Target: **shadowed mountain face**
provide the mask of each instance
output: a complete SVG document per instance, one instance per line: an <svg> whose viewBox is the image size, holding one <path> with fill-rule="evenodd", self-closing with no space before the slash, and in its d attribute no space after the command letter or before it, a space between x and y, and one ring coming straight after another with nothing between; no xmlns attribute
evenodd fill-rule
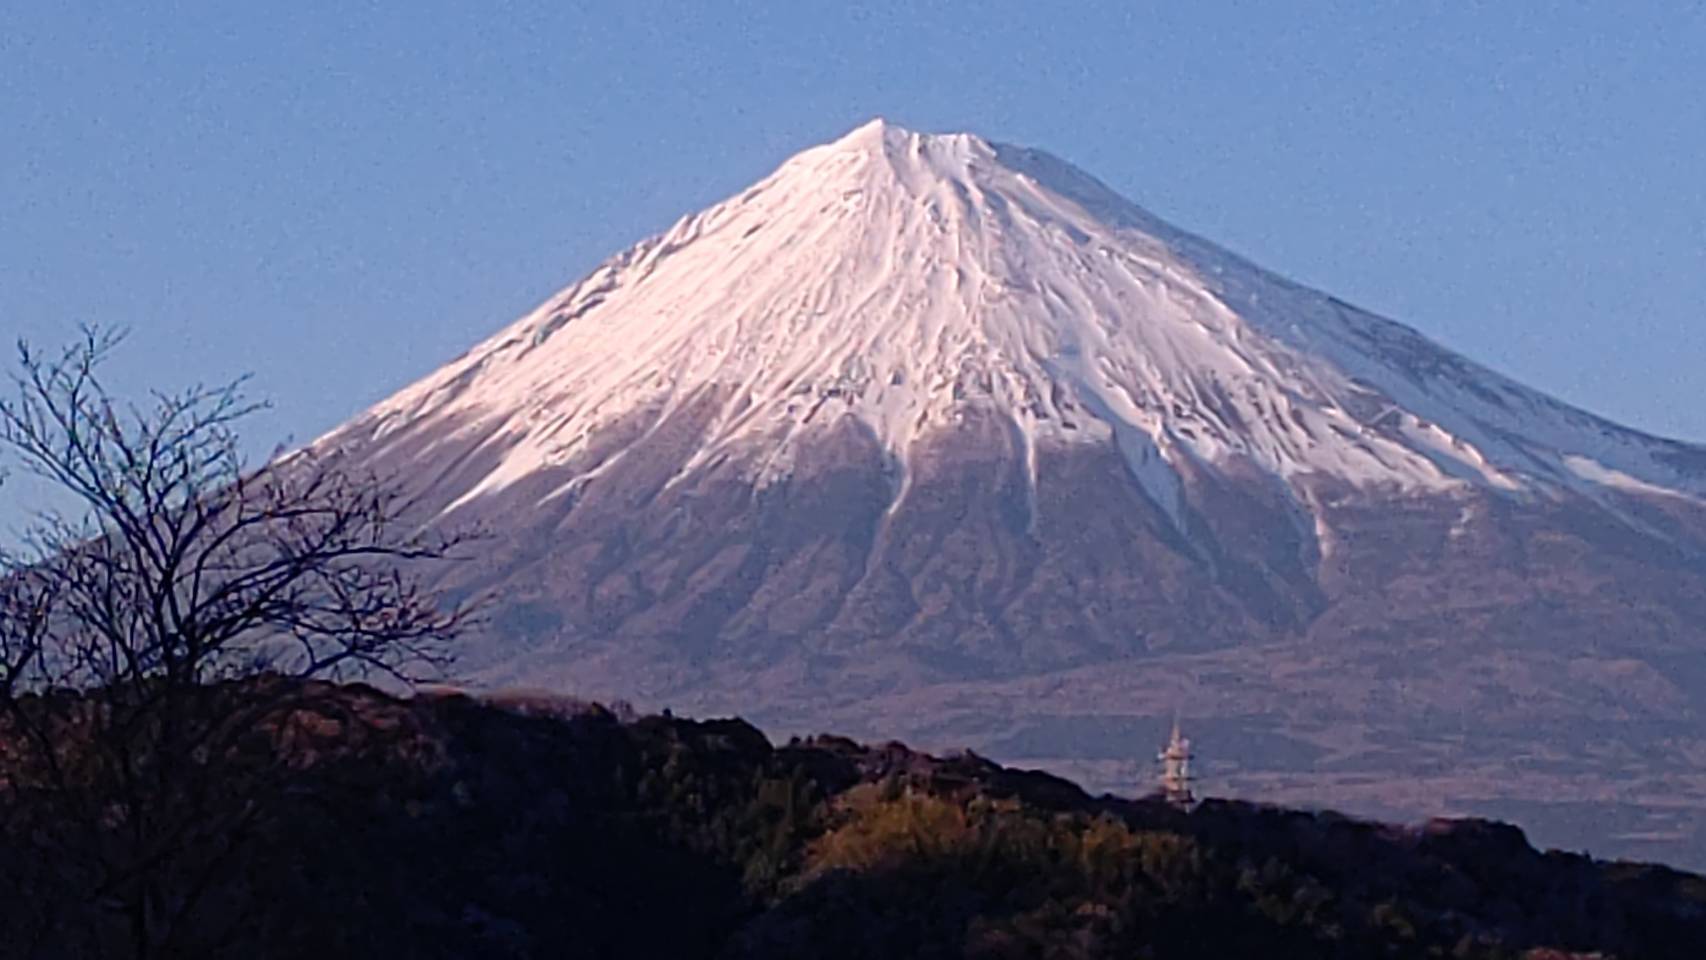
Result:
<svg viewBox="0 0 1706 960"><path fill-rule="evenodd" d="M1413 818L1438 813L1517 815L1543 843L1706 865L1706 664L1706 451L1626 430L1561 404L1428 343L1414 332L1278 278L1157 220L1056 159L967 137L919 135L877 123L793 159L752 189L625 253L473 351L319 442L320 451L404 480L425 524L484 527L491 536L441 583L452 594L490 596L491 624L463 656L472 679L753 717L777 733L831 727L1046 766L1110 790L1146 789L1150 754L1177 710L1202 750L1208 790Z"/></svg>

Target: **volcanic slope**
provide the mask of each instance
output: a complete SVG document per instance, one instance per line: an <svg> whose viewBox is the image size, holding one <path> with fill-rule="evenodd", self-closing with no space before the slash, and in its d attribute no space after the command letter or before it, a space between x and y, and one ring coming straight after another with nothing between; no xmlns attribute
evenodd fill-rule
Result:
<svg viewBox="0 0 1706 960"><path fill-rule="evenodd" d="M1412 330L1276 276L1150 215L1060 159L963 134L926 136L878 120L794 157L753 187L626 251L455 361L317 442L319 450L408 483L426 523L488 530L478 556L446 576L447 591L492 596L491 626L463 658L478 680L753 716L779 730L831 727L1047 765L1108 787L1143 783L1159 717L1183 710L1222 792L1325 801L1379 815L1514 812L1558 842L1658 855L1644 844L1706 843L1687 806L1706 804L1706 450L1626 429L1564 404L1434 345Z"/></svg>

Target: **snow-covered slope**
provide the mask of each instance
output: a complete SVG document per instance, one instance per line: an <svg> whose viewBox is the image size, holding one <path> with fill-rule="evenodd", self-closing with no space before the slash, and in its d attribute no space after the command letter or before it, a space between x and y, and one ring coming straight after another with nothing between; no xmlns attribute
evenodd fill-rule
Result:
<svg viewBox="0 0 1706 960"><path fill-rule="evenodd" d="M619 255L445 368L378 406L349 429L382 442L391 430L478 436L493 465L448 501L463 506L551 466L569 463L607 427L641 412L662 423L672 408L715 387L720 402L683 474L710 462L732 462L761 487L789 474L798 443L851 417L868 429L895 465L896 498L904 497L914 441L982 408L1014 424L1033 469L1039 446L1115 442L1151 500L1176 515L1182 467L1253 466L1299 491L1313 477L1397 491L1439 492L1476 487L1526 494L1607 489L1696 497L1706 493L1700 451L1617 427L1537 393L1431 344L1412 331L1288 282L1154 218L1058 158L965 135L921 135L878 120L794 157L752 188Z"/></svg>

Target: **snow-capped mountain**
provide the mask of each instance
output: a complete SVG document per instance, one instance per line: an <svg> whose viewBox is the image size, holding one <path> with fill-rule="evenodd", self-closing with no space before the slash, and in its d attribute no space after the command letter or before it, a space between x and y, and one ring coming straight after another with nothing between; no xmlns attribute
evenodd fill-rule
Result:
<svg viewBox="0 0 1706 960"><path fill-rule="evenodd" d="M1059 159L965 135L925 136L876 120L827 145L803 152L748 190L621 254L443 370L377 407L363 422L381 436L397 425L482 432L501 453L495 468L460 492L450 506L467 504L590 450L603 430L640 415L659 423L709 390L721 394L682 476L719 459L734 460L759 487L785 475L802 441L850 420L869 432L899 474L895 498L903 499L914 443L980 409L1009 421L1033 471L1039 445L1118 444L1148 495L1171 514L1178 510L1180 464L1240 461L1294 487L1312 475L1418 492L1480 486L1513 491L1611 486L1696 496L1706 492L1706 472L1687 469L1693 450L1621 429L1549 399L1428 343L1414 332L1288 282L1157 220ZM570 487L597 476L595 469L575 474Z"/></svg>
<svg viewBox="0 0 1706 960"><path fill-rule="evenodd" d="M317 446L408 483L427 523L484 525L493 537L445 586L494 596L492 627L464 660L480 678L768 716L781 727L827 724L998 747L1016 736L1053 762L1126 761L1073 755L1036 730L1067 717L1149 716L1216 703L1223 716L1285 717L1285 736L1325 752L1350 750L1326 731L1375 709L1362 682L1401 676L1398 729L1446 721L1541 723L1498 692L1528 684L1582 700L1557 714L1572 724L1649 711L1692 724L1702 705L1666 658L1706 655L1706 450L1628 430L1562 403L1432 344L1413 330L1282 279L1152 216L1060 159L963 134L921 135L878 120L792 158L753 187L624 252L471 351L319 441ZM851 710L873 697L906 707L895 722Z"/></svg>

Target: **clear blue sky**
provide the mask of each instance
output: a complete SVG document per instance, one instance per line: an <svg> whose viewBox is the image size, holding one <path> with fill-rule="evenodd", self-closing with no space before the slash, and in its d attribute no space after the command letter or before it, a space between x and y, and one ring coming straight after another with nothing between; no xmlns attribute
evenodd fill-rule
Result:
<svg viewBox="0 0 1706 960"><path fill-rule="evenodd" d="M250 426L255 449L311 437L440 364L622 247L760 177L788 155L880 114L905 125L1041 146L1083 166L1147 208L1290 276L1406 322L1446 344L1571 401L1654 432L1706 441L1706 4L1692 3L1009 3L511 3L63 4L0 0L0 338L61 342L86 320L134 330L115 373L126 388L248 373L276 409Z"/></svg>

